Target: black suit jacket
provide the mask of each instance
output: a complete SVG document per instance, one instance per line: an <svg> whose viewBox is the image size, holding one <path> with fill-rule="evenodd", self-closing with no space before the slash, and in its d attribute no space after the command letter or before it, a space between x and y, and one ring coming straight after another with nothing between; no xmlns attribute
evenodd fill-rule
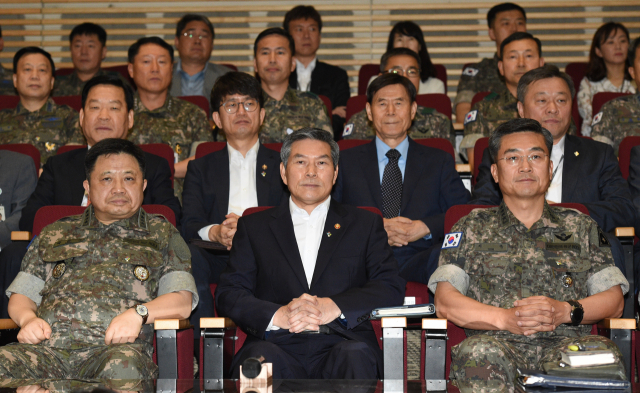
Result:
<svg viewBox="0 0 640 393"><path fill-rule="evenodd" d="M84 162L88 149L81 148L50 157L43 167L43 171L39 179L35 190L29 199L26 206L23 210L20 226L20 230L32 231L35 214L40 207L51 205L81 205L84 194L83 183L86 179L84 167ZM181 210L180 203L174 192L170 179L171 174L169 165L164 158L145 152L144 151L146 164L145 178L147 182L147 187L144 193L143 204L158 204L167 206L173 210L176 216L176 222L179 223Z"/></svg>
<svg viewBox="0 0 640 393"><path fill-rule="evenodd" d="M580 203L586 206L590 215L602 229L608 232L619 226L634 226L635 220L635 213L628 185L621 174L618 163L611 146L593 140L570 135L566 135L564 154L562 185L562 203ZM501 202L502 196L498 186L494 181L490 172L491 160L488 149L485 149L479 171L477 182L473 193L472 204L497 205Z"/></svg>
<svg viewBox="0 0 640 393"><path fill-rule="evenodd" d="M341 106L345 106L351 94L347 72L339 67L316 60L316 65L311 75L311 84L308 90L317 95L323 95L329 98L333 108ZM341 135L345 119L337 115L332 115L332 123L334 131ZM291 89L298 89L297 73L295 70L290 74L289 82Z"/></svg>
<svg viewBox="0 0 640 393"><path fill-rule="evenodd" d="M207 225L223 223L228 210L230 182L229 169L229 155L227 147L221 150L189 162L184 184L183 199L182 233L185 240L199 239L198 231ZM256 163L256 185L258 206L277 206L287 197L288 193L281 179L280 172L280 157L279 153L265 147L261 144L258 151ZM262 169L265 164L267 169ZM267 174L262 176L263 171Z"/></svg>
<svg viewBox="0 0 640 393"><path fill-rule="evenodd" d="M635 227L636 233L640 233L640 146L636 146L631 149L630 160L628 183L630 189L633 202L634 206L636 210L636 223Z"/></svg>
<svg viewBox="0 0 640 393"><path fill-rule="evenodd" d="M230 318L251 336L247 339L264 339L266 329L272 317L279 308L305 293L321 297L330 297L347 319L346 335L367 343L376 353L380 351L368 317L371 311L376 307L398 306L403 303L405 281L398 276L398 267L387 241L381 216L355 207L340 204L332 199L327 216L310 288L307 282L296 240L288 203L240 219L231 250L229 265L222 274L214 296L219 314Z"/></svg>
<svg viewBox="0 0 640 393"><path fill-rule="evenodd" d="M446 211L453 205L468 203L469 195L456 171L453 158L447 153L439 149L423 146L410 139L404 178L400 216L415 220L422 220L430 229L432 236L431 240L420 239L411 244L423 248L427 248L444 238L444 219ZM375 138L372 142L340 152L339 172L333 194L334 198L342 203L358 206L371 206L382 210L382 196Z"/></svg>

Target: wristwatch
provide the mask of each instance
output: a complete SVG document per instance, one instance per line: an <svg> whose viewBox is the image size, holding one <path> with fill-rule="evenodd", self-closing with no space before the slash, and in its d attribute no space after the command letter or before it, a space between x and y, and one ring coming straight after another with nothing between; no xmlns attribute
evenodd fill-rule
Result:
<svg viewBox="0 0 640 393"><path fill-rule="evenodd" d="M141 304L142 305L137 305L135 308L136 313L142 317L142 325L146 324L148 317L148 310L146 306Z"/></svg>
<svg viewBox="0 0 640 393"><path fill-rule="evenodd" d="M567 301L571 306L572 307L570 315L571 319L571 325L573 326L577 326L582 322L584 315L584 310L581 304L576 300L571 300Z"/></svg>

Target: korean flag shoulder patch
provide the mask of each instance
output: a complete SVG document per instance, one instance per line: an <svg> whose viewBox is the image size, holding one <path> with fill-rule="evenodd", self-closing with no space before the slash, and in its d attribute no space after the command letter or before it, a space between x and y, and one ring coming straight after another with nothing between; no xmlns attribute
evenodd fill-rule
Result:
<svg viewBox="0 0 640 393"><path fill-rule="evenodd" d="M346 124L344 127L342 135L343 137L351 135L353 131L354 125L353 123L349 123L351 124Z"/></svg>
<svg viewBox="0 0 640 393"><path fill-rule="evenodd" d="M445 235L444 240L442 247L442 249L454 248L458 247L462 238L463 233L461 232L454 232Z"/></svg>
<svg viewBox="0 0 640 393"><path fill-rule="evenodd" d="M601 121L603 114L602 110L601 112L597 113L593 118L592 122L592 126L599 123Z"/></svg>
<svg viewBox="0 0 640 393"><path fill-rule="evenodd" d="M472 77L476 76L479 71L478 69L471 67L467 67L463 70L462 75L470 76Z"/></svg>
<svg viewBox="0 0 640 393"><path fill-rule="evenodd" d="M476 121L477 116L478 112L477 110L473 110L469 112L468 112L464 120L464 125Z"/></svg>

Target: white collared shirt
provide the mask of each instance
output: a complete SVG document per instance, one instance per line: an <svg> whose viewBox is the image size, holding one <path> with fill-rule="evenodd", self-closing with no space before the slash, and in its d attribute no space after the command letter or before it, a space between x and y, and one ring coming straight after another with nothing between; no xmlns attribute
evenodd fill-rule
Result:
<svg viewBox="0 0 640 393"><path fill-rule="evenodd" d="M88 204L88 195L85 189L85 192L83 196L83 201L82 199L81 205L82 207L86 207ZM87 151L90 150L91 146L89 145L87 145Z"/></svg>
<svg viewBox="0 0 640 393"><path fill-rule="evenodd" d="M298 85L300 91L309 91L310 87L311 79L311 75L315 67L317 62L317 58L314 58L306 68L300 61L296 59L296 69Z"/></svg>
<svg viewBox="0 0 640 393"><path fill-rule="evenodd" d="M258 206L256 183L256 171L257 155L259 148L259 140L247 152L245 157L237 150L227 143L227 147L229 156L229 173L230 177L229 190L229 198L227 214L234 213L241 216L246 208ZM211 227L221 223L215 223L205 227L198 231L198 233L202 240L210 240L208 235Z"/></svg>
<svg viewBox="0 0 640 393"><path fill-rule="evenodd" d="M546 194L546 199L559 204L562 200L562 175L564 163L564 159L563 159L566 135L556 144L554 144L551 153L550 158L553 163L553 171L555 174Z"/></svg>

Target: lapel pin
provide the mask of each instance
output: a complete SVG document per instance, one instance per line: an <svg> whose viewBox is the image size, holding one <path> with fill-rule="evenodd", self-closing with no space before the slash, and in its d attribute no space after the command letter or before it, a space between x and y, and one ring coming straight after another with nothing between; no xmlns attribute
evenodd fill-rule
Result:
<svg viewBox="0 0 640 393"><path fill-rule="evenodd" d="M335 229L340 229L341 227L342 226L338 223L337 222L334 226Z"/></svg>
<svg viewBox="0 0 640 393"><path fill-rule="evenodd" d="M261 173L262 177L266 177L266 172L262 171L264 172Z"/></svg>
<svg viewBox="0 0 640 393"><path fill-rule="evenodd" d="M579 152L577 151L575 152L574 153L576 157L579 156Z"/></svg>
<svg viewBox="0 0 640 393"><path fill-rule="evenodd" d="M266 164L263 164L262 169L265 170L268 168Z"/></svg>
<svg viewBox="0 0 640 393"><path fill-rule="evenodd" d="M331 235L331 232L327 232L327 237L331 237L332 233Z"/></svg>

